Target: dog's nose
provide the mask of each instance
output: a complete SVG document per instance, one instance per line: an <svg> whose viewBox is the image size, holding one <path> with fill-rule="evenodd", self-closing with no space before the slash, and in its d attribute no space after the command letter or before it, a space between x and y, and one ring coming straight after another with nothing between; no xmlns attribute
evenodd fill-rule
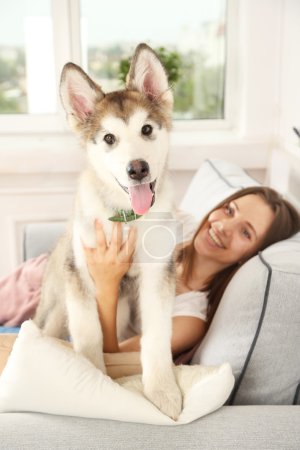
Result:
<svg viewBox="0 0 300 450"><path fill-rule="evenodd" d="M132 160L127 166L126 170L130 178L136 180L141 180L146 177L149 173L149 166L147 162L143 160Z"/></svg>

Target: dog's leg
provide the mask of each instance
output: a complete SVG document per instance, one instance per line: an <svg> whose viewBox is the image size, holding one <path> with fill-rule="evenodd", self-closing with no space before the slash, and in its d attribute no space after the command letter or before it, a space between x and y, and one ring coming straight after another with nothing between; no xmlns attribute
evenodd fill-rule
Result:
<svg viewBox="0 0 300 450"><path fill-rule="evenodd" d="M142 326L141 353L141 358L143 370L143 377L144 393L163 413L176 420L181 412L182 404L182 396L174 375L173 369L171 349L171 342L172 324L171 319L173 303L175 292L175 280L168 270L165 265L157 264L146 264L141 270L140 295L140 299Z"/></svg>
<svg viewBox="0 0 300 450"><path fill-rule="evenodd" d="M40 320L39 315L34 318L34 322L40 327L45 335L62 339L66 339L68 337L68 333L66 323L66 317L65 313L59 305L54 302L54 306L47 314L46 320Z"/></svg>
<svg viewBox="0 0 300 450"><path fill-rule="evenodd" d="M65 291L65 284L61 277L54 272L48 272L47 282L43 282L40 300L33 320L39 328L40 327L45 335L63 339L68 337L67 321L65 304L63 300L65 297L64 293Z"/></svg>
<svg viewBox="0 0 300 450"><path fill-rule="evenodd" d="M69 324L69 329L73 344L74 350L82 354L87 358L98 368L104 373L106 372L103 355L103 337L98 315L97 306L93 293L89 292L89 290L83 290L79 281L75 273L70 275L68 280L66 292L66 303L68 314Z"/></svg>

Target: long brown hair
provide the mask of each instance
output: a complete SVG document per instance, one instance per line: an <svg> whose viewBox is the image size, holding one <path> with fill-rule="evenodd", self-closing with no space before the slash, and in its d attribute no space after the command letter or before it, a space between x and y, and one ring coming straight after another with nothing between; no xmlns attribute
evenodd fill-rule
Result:
<svg viewBox="0 0 300 450"><path fill-rule="evenodd" d="M231 195L221 202L206 215L200 224L191 241L180 250L177 257L177 262L182 263L183 268L182 279L186 285L192 270L194 255L194 241L199 231L207 220L210 214L215 210L223 207L232 201L247 195L257 195L264 200L274 213L274 218L263 240L247 259L242 262L237 262L215 274L209 279L202 290L208 292L208 324L210 324L216 311L225 290L230 281L239 268L248 260L253 256L267 247L274 243L288 238L300 230L300 215L292 204L285 199L276 191L268 187L255 186L243 189Z"/></svg>

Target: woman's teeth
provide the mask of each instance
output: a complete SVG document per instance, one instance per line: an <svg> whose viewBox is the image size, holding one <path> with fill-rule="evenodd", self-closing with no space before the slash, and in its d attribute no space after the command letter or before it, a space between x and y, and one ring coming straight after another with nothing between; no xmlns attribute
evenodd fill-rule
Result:
<svg viewBox="0 0 300 450"><path fill-rule="evenodd" d="M212 228L210 228L209 231L208 231L211 238L216 245L221 248L225 248L221 241L219 239L216 235Z"/></svg>

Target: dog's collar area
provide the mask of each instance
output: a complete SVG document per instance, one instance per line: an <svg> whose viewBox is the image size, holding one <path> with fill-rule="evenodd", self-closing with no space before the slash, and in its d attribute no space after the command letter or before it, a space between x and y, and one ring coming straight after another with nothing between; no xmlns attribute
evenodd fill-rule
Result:
<svg viewBox="0 0 300 450"><path fill-rule="evenodd" d="M108 218L108 220L115 222L123 222L125 223L139 219L143 215L136 214L132 209L130 210L126 210L120 209L122 210L116 210L116 214L115 215Z"/></svg>

